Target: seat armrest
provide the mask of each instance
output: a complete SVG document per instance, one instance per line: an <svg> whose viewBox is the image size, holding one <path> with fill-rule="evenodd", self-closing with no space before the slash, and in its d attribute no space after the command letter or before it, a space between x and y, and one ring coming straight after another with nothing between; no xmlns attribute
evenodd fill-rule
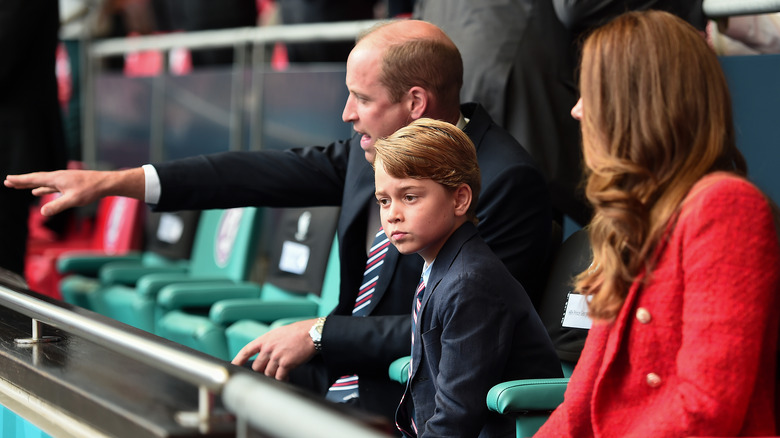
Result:
<svg viewBox="0 0 780 438"><path fill-rule="evenodd" d="M203 283L207 282L211 283L232 284L236 284L236 282L227 278L217 278L193 277L187 273L153 273L140 277L136 284L136 290L139 295L155 299L160 290L164 287L170 284L181 283Z"/></svg>
<svg viewBox="0 0 780 438"><path fill-rule="evenodd" d="M259 296L261 290L259 285L249 282L233 283L201 281L194 283L175 283L167 285L161 288L157 296L157 305L166 311L191 307L208 307L221 300L234 298L255 299Z"/></svg>
<svg viewBox="0 0 780 438"><path fill-rule="evenodd" d="M74 251L61 254L57 259L57 271L61 273L75 273L87 276L97 276L99 270L106 264L116 262L140 262L142 254L134 252L123 255L107 255L101 252L92 252Z"/></svg>
<svg viewBox="0 0 780 438"><path fill-rule="evenodd" d="M503 382L490 389L487 396L487 405L490 410L502 414L515 414L539 411L552 411L563 402L563 398L569 378L551 378L549 379L532 379Z"/></svg>
<svg viewBox="0 0 780 438"><path fill-rule="evenodd" d="M188 272L186 265L176 265L172 264L168 265L149 266L138 263L122 262L114 262L104 265L99 272L99 278L103 284L121 284L131 286L135 285L141 277L151 274L174 273L178 274Z"/></svg>
<svg viewBox="0 0 780 438"><path fill-rule="evenodd" d="M282 318L274 320L274 322L270 324L270 329L274 329L283 326L306 320L310 320L319 316L319 315L315 314L310 316L303 316Z"/></svg>
<svg viewBox="0 0 780 438"><path fill-rule="evenodd" d="M395 360L390 364L389 369L389 376L391 380L398 382L405 385L407 383L411 356L406 356Z"/></svg>
<svg viewBox="0 0 780 438"><path fill-rule="evenodd" d="M302 318L309 319L317 316L318 304L306 298L297 298L268 300L267 299L224 299L217 302L212 306L208 317L214 322L224 326L242 319L250 319L266 323L270 323L283 318Z"/></svg>

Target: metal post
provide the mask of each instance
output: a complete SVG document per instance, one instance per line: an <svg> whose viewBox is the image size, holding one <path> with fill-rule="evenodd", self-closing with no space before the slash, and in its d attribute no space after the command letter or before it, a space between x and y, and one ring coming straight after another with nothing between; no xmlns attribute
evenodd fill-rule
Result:
<svg viewBox="0 0 780 438"><path fill-rule="evenodd" d="M43 326L42 322L37 319L31 319L32 323L32 336L29 338L16 338L15 341L17 344L24 345L38 344L40 343L57 342L61 340L61 338L56 336L42 336L43 330Z"/></svg>
<svg viewBox="0 0 780 438"><path fill-rule="evenodd" d="M266 62L266 47L264 42L253 43L253 57L251 69L252 73L251 89L250 118L250 150L258 151L262 149L262 141L263 93L263 89L264 69L267 67Z"/></svg>
<svg viewBox="0 0 780 438"><path fill-rule="evenodd" d="M157 75L151 78L152 82L151 111L150 109L150 162L160 162L165 160L164 142L165 130L166 77L168 74L167 62L169 51L165 50L163 59L167 60L164 62L162 71Z"/></svg>
<svg viewBox="0 0 780 438"><path fill-rule="evenodd" d="M232 68L232 77L230 119L230 150L235 151L244 149L243 141L244 127L244 114L243 112L245 100L244 91L245 93L244 75L247 64L247 45L242 43L237 43L234 47L234 60Z"/></svg>

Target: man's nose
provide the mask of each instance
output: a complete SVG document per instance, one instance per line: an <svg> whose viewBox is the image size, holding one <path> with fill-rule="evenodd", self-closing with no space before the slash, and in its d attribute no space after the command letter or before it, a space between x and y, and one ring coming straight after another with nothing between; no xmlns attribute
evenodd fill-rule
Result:
<svg viewBox="0 0 780 438"><path fill-rule="evenodd" d="M350 122L356 119L354 110L354 106L353 97L350 95L346 101L344 109L342 113L342 120L345 122Z"/></svg>

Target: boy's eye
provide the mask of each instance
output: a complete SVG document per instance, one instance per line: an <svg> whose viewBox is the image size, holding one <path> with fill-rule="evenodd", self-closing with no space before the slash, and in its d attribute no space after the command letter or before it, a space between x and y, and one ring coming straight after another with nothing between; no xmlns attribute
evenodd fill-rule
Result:
<svg viewBox="0 0 780 438"><path fill-rule="evenodd" d="M384 206L389 204L389 200L385 198L382 198L377 200L377 204L381 206Z"/></svg>
<svg viewBox="0 0 780 438"><path fill-rule="evenodd" d="M407 202L412 202L417 199L417 196L413 195L405 195L405 197L404 197Z"/></svg>

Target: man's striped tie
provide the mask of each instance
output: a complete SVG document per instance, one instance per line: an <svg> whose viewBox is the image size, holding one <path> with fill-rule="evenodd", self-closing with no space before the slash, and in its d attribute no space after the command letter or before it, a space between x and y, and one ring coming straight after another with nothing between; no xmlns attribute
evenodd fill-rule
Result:
<svg viewBox="0 0 780 438"><path fill-rule="evenodd" d="M352 314L354 316L368 316L368 307L371 302L386 254L390 243L382 228L380 228L376 234L368 255L362 283L356 299ZM329 400L337 402L344 402L359 397L358 382L358 375L349 375L340 377L329 389L325 397Z"/></svg>

